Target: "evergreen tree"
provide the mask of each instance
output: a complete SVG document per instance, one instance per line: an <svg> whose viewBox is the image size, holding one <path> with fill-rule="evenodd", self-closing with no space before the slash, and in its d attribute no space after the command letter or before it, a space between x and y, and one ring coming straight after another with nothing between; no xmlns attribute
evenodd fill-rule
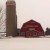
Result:
<svg viewBox="0 0 50 50"><path fill-rule="evenodd" d="M46 35L50 35L50 28L46 28L45 36Z"/></svg>

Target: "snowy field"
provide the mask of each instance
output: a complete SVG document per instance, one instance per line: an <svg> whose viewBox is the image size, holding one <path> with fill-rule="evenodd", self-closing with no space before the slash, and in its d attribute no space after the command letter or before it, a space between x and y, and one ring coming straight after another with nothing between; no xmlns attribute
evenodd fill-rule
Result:
<svg viewBox="0 0 50 50"><path fill-rule="evenodd" d="M0 50L50 50L50 38L22 38L18 37L20 38L17 37L15 38L8 38L0 39Z"/></svg>

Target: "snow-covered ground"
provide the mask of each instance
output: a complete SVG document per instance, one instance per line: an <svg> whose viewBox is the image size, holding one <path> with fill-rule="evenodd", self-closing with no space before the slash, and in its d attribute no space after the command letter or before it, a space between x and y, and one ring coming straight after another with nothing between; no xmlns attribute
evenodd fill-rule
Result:
<svg viewBox="0 0 50 50"><path fill-rule="evenodd" d="M0 39L0 50L50 50L50 38L25 38L17 37L15 38L8 38Z"/></svg>

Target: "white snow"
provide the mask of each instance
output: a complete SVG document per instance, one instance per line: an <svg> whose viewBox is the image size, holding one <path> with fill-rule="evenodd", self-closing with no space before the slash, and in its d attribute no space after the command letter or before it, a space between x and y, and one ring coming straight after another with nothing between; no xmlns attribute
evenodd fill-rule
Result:
<svg viewBox="0 0 50 50"><path fill-rule="evenodd" d="M50 38L20 38L22 37L18 38L17 37L15 38L10 38L0 39L0 50L50 50Z"/></svg>

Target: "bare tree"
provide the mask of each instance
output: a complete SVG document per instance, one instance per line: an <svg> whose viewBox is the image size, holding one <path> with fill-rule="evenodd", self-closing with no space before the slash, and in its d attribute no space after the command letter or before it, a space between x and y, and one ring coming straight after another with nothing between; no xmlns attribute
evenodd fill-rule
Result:
<svg viewBox="0 0 50 50"><path fill-rule="evenodd" d="M6 15L5 10L6 9L0 8L0 32L4 32L6 29L5 22L6 24L6 18L5 13Z"/></svg>
<svg viewBox="0 0 50 50"><path fill-rule="evenodd" d="M5 9L4 9L0 7L0 38L4 37L5 36L6 26L5 28L6 17L5 19L6 15L5 17L6 12L5 14Z"/></svg>

